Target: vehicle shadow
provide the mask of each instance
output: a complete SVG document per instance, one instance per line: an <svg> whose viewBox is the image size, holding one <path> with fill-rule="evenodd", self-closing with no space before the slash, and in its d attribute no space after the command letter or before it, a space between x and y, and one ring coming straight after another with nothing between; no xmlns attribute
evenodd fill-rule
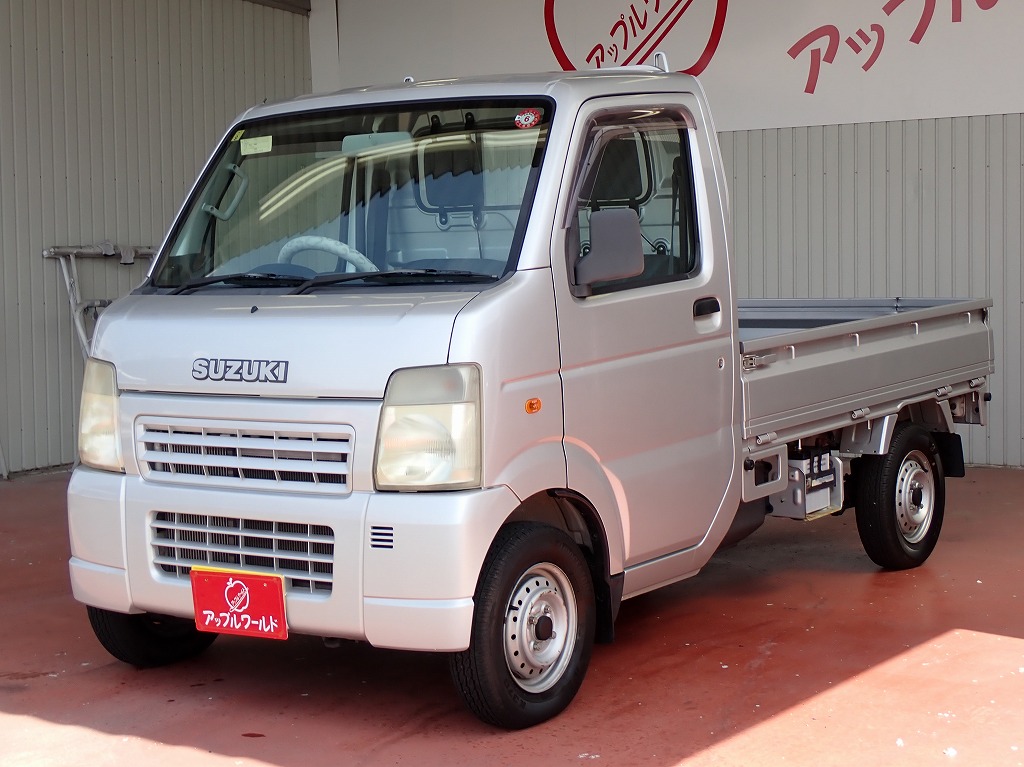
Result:
<svg viewBox="0 0 1024 767"><path fill-rule="evenodd" d="M548 765L600 759L602 764L667 765L709 757L718 745L955 628L1024 639L1021 610L1007 608L1021 579L1018 551L1023 539L1008 501L1024 489L1024 473L984 469L951 484L944 539L924 568L902 572L881 572L862 554L853 514L809 524L772 519L750 539L714 558L700 576L623 603L614 644L597 646L580 696L564 714L525 733L502 732L481 724L461 706L449 680L445 656L381 650L348 641L333 650L316 638L297 636L283 643L222 636L201 658L167 668L139 671L111 659L93 638L83 607L73 600L67 580L62 477L22 480L0 488L0 588L6 615L0 626L0 726L7 734L0 746L0 763L108 763L271 764L283 767L336 764L513 764L542 755Z"/></svg>

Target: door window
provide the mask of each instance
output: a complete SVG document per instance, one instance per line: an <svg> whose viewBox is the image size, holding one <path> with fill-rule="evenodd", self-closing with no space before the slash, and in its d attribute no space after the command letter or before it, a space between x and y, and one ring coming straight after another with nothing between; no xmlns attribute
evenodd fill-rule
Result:
<svg viewBox="0 0 1024 767"><path fill-rule="evenodd" d="M700 271L700 255L691 148L691 131L682 115L654 109L600 116L591 126L587 142L587 158L577 190L574 220L570 223L568 257L575 260L586 258L591 249L590 218L594 212L609 208L631 208L639 218L643 243L644 265L641 274L593 285L592 294L599 294L686 279ZM568 274L575 274L571 263Z"/></svg>

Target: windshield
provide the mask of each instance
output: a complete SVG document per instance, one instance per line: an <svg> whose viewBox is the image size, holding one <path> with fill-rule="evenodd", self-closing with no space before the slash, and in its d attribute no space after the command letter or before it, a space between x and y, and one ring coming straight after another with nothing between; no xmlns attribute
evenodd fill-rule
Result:
<svg viewBox="0 0 1024 767"><path fill-rule="evenodd" d="M187 207L153 272L151 285L181 293L201 289L308 289L322 286L397 285L420 281L480 283L483 276L495 279L514 268L534 191L552 110L548 101L491 100L408 104L396 108L290 115L243 124L224 144Z"/></svg>

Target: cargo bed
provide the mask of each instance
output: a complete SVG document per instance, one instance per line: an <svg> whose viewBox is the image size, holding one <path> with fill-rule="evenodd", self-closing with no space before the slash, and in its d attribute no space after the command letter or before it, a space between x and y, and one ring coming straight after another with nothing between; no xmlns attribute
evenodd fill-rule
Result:
<svg viewBox="0 0 1024 767"><path fill-rule="evenodd" d="M787 442L893 413L910 404L927 399L948 399L984 386L986 377L995 369L987 314L992 300L906 299L741 299L738 308L743 404L743 438L749 451L772 443Z"/></svg>

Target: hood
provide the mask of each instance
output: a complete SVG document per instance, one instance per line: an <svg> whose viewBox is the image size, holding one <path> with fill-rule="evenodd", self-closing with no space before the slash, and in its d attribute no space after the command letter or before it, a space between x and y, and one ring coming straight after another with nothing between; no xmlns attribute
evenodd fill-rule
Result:
<svg viewBox="0 0 1024 767"><path fill-rule="evenodd" d="M390 291L293 296L265 295L133 295L117 301L99 317L91 354L116 365L119 389L132 391L285 397L381 398L390 375L396 368L442 364L447 361L454 318L477 294L473 291L421 294Z"/></svg>

